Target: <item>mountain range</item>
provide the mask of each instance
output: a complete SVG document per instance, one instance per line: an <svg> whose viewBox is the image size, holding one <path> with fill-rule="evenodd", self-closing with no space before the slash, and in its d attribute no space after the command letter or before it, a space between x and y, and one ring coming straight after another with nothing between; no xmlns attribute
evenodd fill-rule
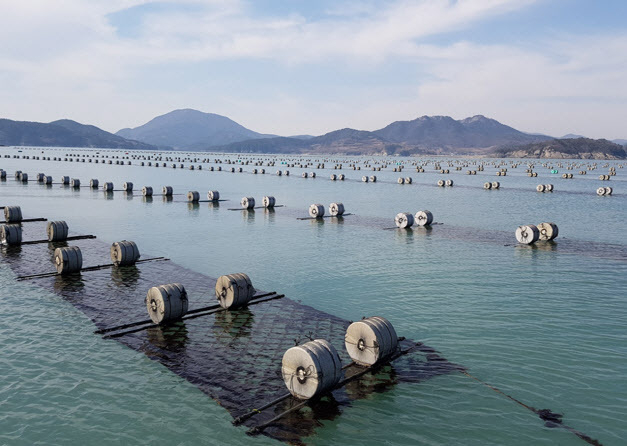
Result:
<svg viewBox="0 0 627 446"><path fill-rule="evenodd" d="M169 149L232 152L279 153L391 154L404 155L420 154L447 155L487 154L496 149L510 150L515 147L553 140L551 136L525 133L481 115L459 120L446 116L423 116L410 121L397 121L375 131L358 130L347 128L333 131L320 136L302 135L287 137L261 133L251 130L224 116L190 109L182 109L161 115L136 128L125 128L113 134L92 126L69 120L61 120L48 123L25 122L0 119L0 145L15 145L91 147L155 150ZM584 138L569 138L569 151L580 145L583 151L589 149L590 143L583 142Z"/></svg>
<svg viewBox="0 0 627 446"><path fill-rule="evenodd" d="M84 125L74 121L65 119L47 123L16 121L5 119L0 119L0 145L25 146L46 146L79 147L116 148L148 150L156 150L155 146L141 142L123 138L90 125Z"/></svg>

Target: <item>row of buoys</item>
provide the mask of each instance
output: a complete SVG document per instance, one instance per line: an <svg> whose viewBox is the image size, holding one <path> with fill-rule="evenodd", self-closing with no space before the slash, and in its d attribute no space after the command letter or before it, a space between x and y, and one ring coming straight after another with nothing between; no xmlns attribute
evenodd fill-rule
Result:
<svg viewBox="0 0 627 446"><path fill-rule="evenodd" d="M484 183L484 189L488 190L493 189L499 189L500 187L500 183L496 181L492 182L488 182Z"/></svg>
<svg viewBox="0 0 627 446"><path fill-rule="evenodd" d="M308 172L304 172L301 174L302 178L314 178L316 177L316 173L314 172L306 173Z"/></svg>
<svg viewBox="0 0 627 446"><path fill-rule="evenodd" d="M553 184L549 184L543 185L545 184L540 184L536 186L536 191L541 192L551 192L555 189L554 188Z"/></svg>
<svg viewBox="0 0 627 446"><path fill-rule="evenodd" d="M607 196L612 195L613 189L610 187L599 187L596 192L597 192L597 195L602 196Z"/></svg>
<svg viewBox="0 0 627 446"><path fill-rule="evenodd" d="M329 342L323 339L316 339L290 348L283 354L281 369L284 382L290 393L295 397L301 399L308 399L332 389L339 383L342 375L342 367L341 360L337 351ZM399 345L398 337L391 323L382 317L375 316L353 323L347 328L345 336L345 347L352 360L357 364L363 366L372 366L392 356L398 351Z"/></svg>
<svg viewBox="0 0 627 446"><path fill-rule="evenodd" d="M395 223L397 227L403 229L411 227L415 224L419 226L430 226L433 222L433 214L427 210L419 211L415 214L410 213L406 212L397 214L395 217Z"/></svg>
<svg viewBox="0 0 627 446"><path fill-rule="evenodd" d="M516 239L519 243L528 245L540 241L550 241L554 239L558 236L559 232L557 225L545 222L538 225L539 226L531 225L523 225L518 227L515 232Z"/></svg>
<svg viewBox="0 0 627 446"><path fill-rule="evenodd" d="M338 180L343 181L345 180L345 175L343 174L335 175L337 174L331 174L330 177L331 180L334 181Z"/></svg>

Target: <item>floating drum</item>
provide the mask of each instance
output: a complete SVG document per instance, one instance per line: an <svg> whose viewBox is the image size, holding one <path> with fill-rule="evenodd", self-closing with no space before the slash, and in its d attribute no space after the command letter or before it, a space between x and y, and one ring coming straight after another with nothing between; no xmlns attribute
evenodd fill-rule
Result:
<svg viewBox="0 0 627 446"><path fill-rule="evenodd" d="M546 187L544 186L546 185L540 184L538 186L537 184L536 190L539 192L544 192Z"/></svg>
<svg viewBox="0 0 627 446"><path fill-rule="evenodd" d="M54 252L54 260L58 274L67 274L79 272L82 267L82 254L79 247L74 246L70 247L56 248Z"/></svg>
<svg viewBox="0 0 627 446"><path fill-rule="evenodd" d="M449 187L453 186L454 184L453 180L449 179L448 178L445 182L445 185Z"/></svg>
<svg viewBox="0 0 627 446"><path fill-rule="evenodd" d="M413 214L409 213L400 213L396 215L395 219L395 223L397 227L402 229L411 227L414 223L414 218Z"/></svg>
<svg viewBox="0 0 627 446"><path fill-rule="evenodd" d="M603 187L599 187L596 192L597 192L597 195L601 196L605 195L605 188Z"/></svg>
<svg viewBox="0 0 627 446"><path fill-rule="evenodd" d="M605 195L612 195L613 189L610 187L606 187L604 188L605 190Z"/></svg>
<svg viewBox="0 0 627 446"><path fill-rule="evenodd" d="M255 205L255 199L252 197L243 197L240 202L243 209L254 209Z"/></svg>
<svg viewBox="0 0 627 446"><path fill-rule="evenodd" d="M91 179L90 182L90 187L93 189L97 189L99 185L99 183L98 179Z"/></svg>
<svg viewBox="0 0 627 446"><path fill-rule="evenodd" d="M47 233L48 241L53 242L66 240L68 236L68 226L65 221L52 221L47 223Z"/></svg>
<svg viewBox="0 0 627 446"><path fill-rule="evenodd" d="M276 175L278 176L282 176L282 172L281 170L277 170Z"/></svg>
<svg viewBox="0 0 627 446"><path fill-rule="evenodd" d="M44 181L46 185L51 185L53 181L52 177L50 176L46 176Z"/></svg>
<svg viewBox="0 0 627 446"><path fill-rule="evenodd" d="M363 176L362 178L362 182L363 182L367 183L369 180L368 176Z"/></svg>
<svg viewBox="0 0 627 446"><path fill-rule="evenodd" d="M114 187L113 183L111 182L105 182L103 185L103 190L106 192L112 192Z"/></svg>
<svg viewBox="0 0 627 446"><path fill-rule="evenodd" d="M445 181L443 180L438 180L437 184L439 187L443 187L445 185Z"/></svg>
<svg viewBox="0 0 627 446"><path fill-rule="evenodd" d="M208 200L211 201L218 201L220 197L219 191L215 190L211 191L208 191L207 196Z"/></svg>
<svg viewBox="0 0 627 446"><path fill-rule="evenodd" d="M74 188L80 188L80 179L71 179L71 186Z"/></svg>
<svg viewBox="0 0 627 446"><path fill-rule="evenodd" d="M341 203L331 203L329 206L329 212L331 216L333 216L338 217L343 215L345 211L344 205Z"/></svg>
<svg viewBox="0 0 627 446"><path fill-rule="evenodd" d="M189 191L187 194L187 198L188 202L198 202L200 197L199 192L197 191Z"/></svg>
<svg viewBox="0 0 627 446"><path fill-rule="evenodd" d="M275 201L276 203L275 197L271 196L264 196L262 200L263 207L266 208L273 208L275 205Z"/></svg>
<svg viewBox="0 0 627 446"><path fill-rule="evenodd" d="M70 181L70 177L68 176L62 176L62 177L61 181L63 185L69 185Z"/></svg>
<svg viewBox="0 0 627 446"><path fill-rule="evenodd" d="M377 181L377 177L373 175L374 176L370 176L370 182L375 182Z"/></svg>
<svg viewBox="0 0 627 446"><path fill-rule="evenodd" d="M140 253L135 242L129 241L123 240L125 241L116 242L112 244L110 251L111 258L113 263L117 266L125 266L134 265L140 257Z"/></svg>
<svg viewBox="0 0 627 446"><path fill-rule="evenodd" d="M133 183L131 182L124 182L123 185L123 190L127 192L132 192L133 190Z"/></svg>
<svg viewBox="0 0 627 446"><path fill-rule="evenodd" d="M302 178L308 178L308 173L306 172L304 172L301 174Z"/></svg>
<svg viewBox="0 0 627 446"><path fill-rule="evenodd" d="M553 184L546 184L545 186L545 190L548 192L552 192L554 188Z"/></svg>
<svg viewBox="0 0 627 446"><path fill-rule="evenodd" d="M235 273L237 274L224 275L218 278L215 288L215 293L221 307L227 309L233 309L245 306L253 297L256 291L253 286L249 276L243 273Z"/></svg>
<svg viewBox="0 0 627 446"><path fill-rule="evenodd" d="M336 174L332 174L331 173L330 178L332 181L336 181L337 179L337 178Z"/></svg>
<svg viewBox="0 0 627 446"><path fill-rule="evenodd" d="M289 176L290 174L289 170L286 170L282 173L286 176Z"/></svg>
<svg viewBox="0 0 627 446"><path fill-rule="evenodd" d="M371 366L392 355L398 351L398 337L391 323L384 318L375 316L352 323L347 329L345 336L345 346L348 353L352 360L358 364L364 366Z"/></svg>
<svg viewBox="0 0 627 446"><path fill-rule="evenodd" d="M491 189L492 185L493 184L489 182L485 182L483 187L487 190Z"/></svg>
<svg viewBox="0 0 627 446"><path fill-rule="evenodd" d="M554 239L558 236L559 232L557 225L553 223L542 223L537 226L539 233L539 240L544 241L550 241Z"/></svg>
<svg viewBox="0 0 627 446"><path fill-rule="evenodd" d="M408 184L412 184L412 180L413 181L411 177L406 177L405 179L405 183Z"/></svg>
<svg viewBox="0 0 627 446"><path fill-rule="evenodd" d="M325 213L325 209L323 205L321 204L311 204L309 208L309 215L313 218L323 218L323 217Z"/></svg>
<svg viewBox="0 0 627 446"><path fill-rule="evenodd" d="M20 180L25 183L28 182L28 174L26 173L22 173L20 177Z"/></svg>
<svg viewBox="0 0 627 446"><path fill-rule="evenodd" d="M22 229L20 225L14 224L4 225L0 226L0 243L8 245L13 245L20 244L22 240Z"/></svg>
<svg viewBox="0 0 627 446"><path fill-rule="evenodd" d="M345 175L344 174L340 174L339 173L338 178L340 181L344 181L345 177Z"/></svg>
<svg viewBox="0 0 627 446"><path fill-rule="evenodd" d="M497 181L493 181L492 184L492 189L499 189L500 187L500 183Z"/></svg>
<svg viewBox="0 0 627 446"><path fill-rule="evenodd" d="M22 221L22 217L21 208L18 206L6 206L4 209L4 214L6 222L12 223L13 222L20 222Z"/></svg>
<svg viewBox="0 0 627 446"><path fill-rule="evenodd" d="M405 183L405 179L403 177L399 177L397 181L398 184L403 184Z"/></svg>
<svg viewBox="0 0 627 446"><path fill-rule="evenodd" d="M309 172L309 176L310 178L314 178L316 177L316 173L315 172L311 172L310 174Z"/></svg>
<svg viewBox="0 0 627 446"><path fill-rule="evenodd" d="M162 190L162 194L166 196L172 196L173 194L173 188L170 186L163 186Z"/></svg>
<svg viewBox="0 0 627 446"><path fill-rule="evenodd" d="M145 300L149 316L155 324L160 324L179 319L187 313L188 307L188 300L186 291L183 285L179 283L173 283L150 288L148 292Z"/></svg>
<svg viewBox="0 0 627 446"><path fill-rule="evenodd" d="M287 388L294 397L305 400L332 389L337 385L342 375L342 367L340 358L335 348L328 341L321 339L317 339L288 349L283 356L282 363L282 376Z"/></svg>
<svg viewBox="0 0 627 446"><path fill-rule="evenodd" d="M415 214L415 219L414 217L415 223L419 226L430 226L433 222L433 215L430 211L426 210L422 211L420 211Z"/></svg>
<svg viewBox="0 0 627 446"><path fill-rule="evenodd" d="M144 186L142 189L142 195L146 197L151 197L153 194L153 188L149 186Z"/></svg>
<svg viewBox="0 0 627 446"><path fill-rule="evenodd" d="M538 228L534 225L524 225L518 227L515 233L516 238L519 243L526 244L531 244L539 240L539 233Z"/></svg>

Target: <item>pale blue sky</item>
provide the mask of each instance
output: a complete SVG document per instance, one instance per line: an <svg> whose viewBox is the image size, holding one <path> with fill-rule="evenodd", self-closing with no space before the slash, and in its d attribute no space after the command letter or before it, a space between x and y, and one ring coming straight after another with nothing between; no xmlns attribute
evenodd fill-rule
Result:
<svg viewBox="0 0 627 446"><path fill-rule="evenodd" d="M281 134L321 134L344 126L374 131L396 120L408 120L424 115L449 115L457 119L481 113L524 131L561 135L573 132L592 137L627 138L627 0L419 0L411 1L197 0L169 2L134 0L65 0L61 2L0 0L0 82L0 118L47 121L65 117L113 131L142 124L155 116L179 108L194 108L227 116L256 131Z"/></svg>

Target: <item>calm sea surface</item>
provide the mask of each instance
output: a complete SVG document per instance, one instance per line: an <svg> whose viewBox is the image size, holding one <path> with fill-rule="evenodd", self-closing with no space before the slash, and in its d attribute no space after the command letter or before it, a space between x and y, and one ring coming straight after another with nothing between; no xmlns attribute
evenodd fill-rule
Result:
<svg viewBox="0 0 627 446"><path fill-rule="evenodd" d="M260 290L276 290L317 309L350 320L377 314L390 320L400 335L424 342L473 375L537 409L547 408L564 415L564 423L606 445L627 444L627 174L617 161L596 161L597 169L584 176L578 174L588 163L567 172L568 160L551 161L558 175L536 163L537 179L526 176L526 161L500 178L491 164L474 176L447 166L445 158L437 159L451 174L437 174L429 164L421 174L410 164L401 174L392 172L393 164L379 172L347 170L348 160L412 163L414 158L302 157L326 163L326 169L286 167L277 156L275 167L246 165L243 173L209 172L214 159L268 159L268 156L195 154L199 158L210 158L201 171L167 167L140 167L138 159L130 166L3 158L19 149L0 148L0 168L7 170L7 180L0 183L0 205L20 205L25 218L39 217L67 221L73 234L94 234L104 242L134 240L146 256L166 256L182 266L212 276L245 271ZM94 324L70 303L30 282L19 282L7 264L0 261L0 445L55 444L280 444L263 436L251 437L231 423L232 417L212 399L158 363L118 343L93 334ZM355 402L334 420L323 422L313 435L303 440L308 444L473 445L586 444L566 429L547 427L535 414L459 372L414 383L400 383L389 390ZM109 198L101 191L15 182L14 170L26 171L32 181L40 171L58 180L65 174L87 186L91 178L113 182L118 190L124 181L133 181L136 192L132 197L117 191ZM520 225L547 222L557 223L560 234L553 245L517 246L513 231ZM171 185L176 193L218 191L225 200L218 205L165 202L159 194L163 185ZM303 220L311 203L343 202L350 215L340 222ZM437 224L430 229L392 230L396 213L432 210ZM260 205L264 195L273 195L281 206L274 213L234 211L242 196L253 196ZM96 150L25 149L18 155L64 157L66 153L95 155ZM153 186L156 195L150 203L141 198L141 186ZM596 196L598 186L613 186L611 197ZM553 193L537 193L537 184L555 184ZM609 171L606 164L617 168L610 182L597 179ZM485 181L500 181L500 190L483 190ZM438 179L454 179L454 187L436 187ZM400 175L414 178L410 186L395 183ZM329 174L345 173L346 181L329 181ZM377 183L361 183L362 175L377 175ZM100 155L123 156L125 152L100 150ZM316 172L316 179L301 179L303 171ZM343 161L344 169L336 172L332 160ZM252 168L266 168L266 174L251 174ZM278 169L290 171L290 176L275 176ZM574 179L561 179L563 172L574 173Z"/></svg>

